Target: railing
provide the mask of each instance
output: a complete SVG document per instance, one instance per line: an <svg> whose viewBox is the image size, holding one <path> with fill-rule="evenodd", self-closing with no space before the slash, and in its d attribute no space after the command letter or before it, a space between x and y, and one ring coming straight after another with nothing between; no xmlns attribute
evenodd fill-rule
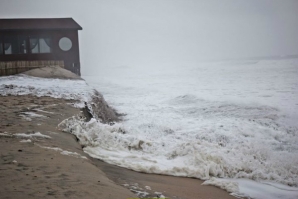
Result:
<svg viewBox="0 0 298 199"><path fill-rule="evenodd" d="M58 60L48 60L46 61L17 61L1 62L0 60L0 76L4 76L13 75L27 71L32 69L45 67L48 66L58 66L64 68L64 61Z"/></svg>

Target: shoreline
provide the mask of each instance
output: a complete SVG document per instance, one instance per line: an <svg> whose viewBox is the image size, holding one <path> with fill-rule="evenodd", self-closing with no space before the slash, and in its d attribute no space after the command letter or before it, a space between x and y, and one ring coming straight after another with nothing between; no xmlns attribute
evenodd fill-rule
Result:
<svg viewBox="0 0 298 199"><path fill-rule="evenodd" d="M202 185L204 181L199 179L193 178L173 176L164 175L139 172L113 165L107 163L97 159L93 159L94 163L106 174L109 179L113 180L116 184L120 185L129 189L133 192L142 196L145 191L149 194L144 198L151 198L158 197L162 195L170 199L219 199L231 199L236 198L224 190L214 186Z"/></svg>
<svg viewBox="0 0 298 199"><path fill-rule="evenodd" d="M74 100L59 99L48 97L38 97L30 95L14 96L9 96L0 96L2 109L1 130L0 142L2 146L0 163L1 167L0 177L4 185L0 189L1 196L4 198L22 198L26 195L29 198L41 197L50 198L98 198L99 194L102 198L137 198L137 192L140 196L146 196L139 193L146 191L149 193L146 197L154 197L164 195L165 197L181 199L206 198L234 198L225 191L213 186L205 186L201 185L202 181L197 179L151 174L140 173L108 164L93 158L84 153L75 136L61 131L56 126L63 120L73 116L82 114L80 109L72 107ZM26 135L15 136L21 133Z"/></svg>

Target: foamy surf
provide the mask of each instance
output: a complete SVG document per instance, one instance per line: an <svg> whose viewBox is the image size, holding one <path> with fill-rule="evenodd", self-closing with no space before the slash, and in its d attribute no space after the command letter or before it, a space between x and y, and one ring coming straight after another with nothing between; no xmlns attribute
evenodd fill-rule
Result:
<svg viewBox="0 0 298 199"><path fill-rule="evenodd" d="M149 173L154 173L178 176L182 176L199 178L204 180L213 179L206 182L206 184L211 184L222 188L238 196L249 196L255 198L260 198L265 194L271 196L277 193L281 194L282 198L293 198L293 196L298 196L297 190L292 191L273 189L263 189L257 182L264 180L280 183L293 186L297 186L297 168L298 162L295 154L289 152L277 150L275 143L276 141L266 135L251 137L247 140L243 141L247 136L239 135L239 137L234 139L230 137L222 139L219 135L214 137L209 135L208 139L203 139L204 135L208 137L209 131L202 135L203 132L186 137L186 134L175 135L175 132L164 131L164 127L156 131L147 132L146 136L141 136L140 131L119 123L112 126L106 125L93 120L88 123L73 118L63 121L59 126L64 127L64 131L71 132L78 137L81 144L85 146L84 151L94 158L98 158L112 164L138 171ZM251 190L246 186L252 184L256 187L260 187L256 191L262 194L250 194ZM248 183L242 183L236 180L242 178L255 180ZM214 133L220 134L222 132L214 130ZM296 144L292 140L292 145Z"/></svg>
<svg viewBox="0 0 298 199"><path fill-rule="evenodd" d="M93 157L101 159L109 163L138 171L179 176L196 177L227 190L236 196L247 196L253 198L264 198L265 194L273 198L298 198L298 191L290 187L298 187L298 167L297 122L298 80L298 60L293 60L282 60L228 63L213 63L181 68L151 68L151 70L143 70L138 67L129 67L113 69L104 69L102 77L85 77L87 81L103 93L108 101L121 112L126 114L124 121L113 126L108 126L92 121L87 124L82 124L78 121L67 121L68 127L75 126L79 131L71 131L84 139L85 151ZM286 186L286 190L268 185L264 185L264 181ZM246 178L250 180L243 183Z"/></svg>

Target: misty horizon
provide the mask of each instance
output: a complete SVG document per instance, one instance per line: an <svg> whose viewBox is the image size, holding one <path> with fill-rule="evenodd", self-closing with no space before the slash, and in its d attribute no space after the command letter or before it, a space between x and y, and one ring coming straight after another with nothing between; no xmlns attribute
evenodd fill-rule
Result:
<svg viewBox="0 0 298 199"><path fill-rule="evenodd" d="M236 0L220 1L197 1L191 0L187 1L175 0L171 1L167 0L138 1L134 0L120 1L115 0L109 1L52 1L40 1L0 0L0 18L49 18L72 17L84 28L79 33L81 66L83 75L91 74L95 71L100 72L100 68L125 65L149 67L153 65L181 65L194 64L204 61L248 58L253 57L298 55L298 1L240 1Z"/></svg>

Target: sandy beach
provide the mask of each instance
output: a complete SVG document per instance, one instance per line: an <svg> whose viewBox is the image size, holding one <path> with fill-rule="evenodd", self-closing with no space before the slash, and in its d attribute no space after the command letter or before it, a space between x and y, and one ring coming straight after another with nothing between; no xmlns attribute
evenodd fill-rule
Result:
<svg viewBox="0 0 298 199"><path fill-rule="evenodd" d="M83 112L79 109L72 106L75 101L48 97L37 97L30 95L25 95L21 96L0 96L1 113L0 128L1 156L0 162L1 166L0 175L1 180L0 193L1 198L106 198L121 199L143 197L142 192L145 191L150 194L145 197L158 197L162 195L169 198L189 199L206 198L234 198L226 192L218 188L211 186L205 186L201 185L202 181L195 179L140 173L115 166L91 158L83 152L81 147L73 135L61 131L56 127L61 121L72 116L79 115L83 116Z"/></svg>
<svg viewBox="0 0 298 199"><path fill-rule="evenodd" d="M1 115L1 128L0 132L1 152L1 157L0 162L1 166L0 175L1 180L0 193L0 198L112 198L130 198L136 196L128 190L116 184L106 177L104 173L94 165L93 161L88 156L82 152L81 146L77 143L76 139L73 135L61 132L57 129L57 125L64 119L75 115L80 114L80 110L71 106L72 101L45 97L23 96L9 96L5 97L0 97ZM37 113L33 117L28 115L28 113ZM24 134L28 134L27 138Z"/></svg>

